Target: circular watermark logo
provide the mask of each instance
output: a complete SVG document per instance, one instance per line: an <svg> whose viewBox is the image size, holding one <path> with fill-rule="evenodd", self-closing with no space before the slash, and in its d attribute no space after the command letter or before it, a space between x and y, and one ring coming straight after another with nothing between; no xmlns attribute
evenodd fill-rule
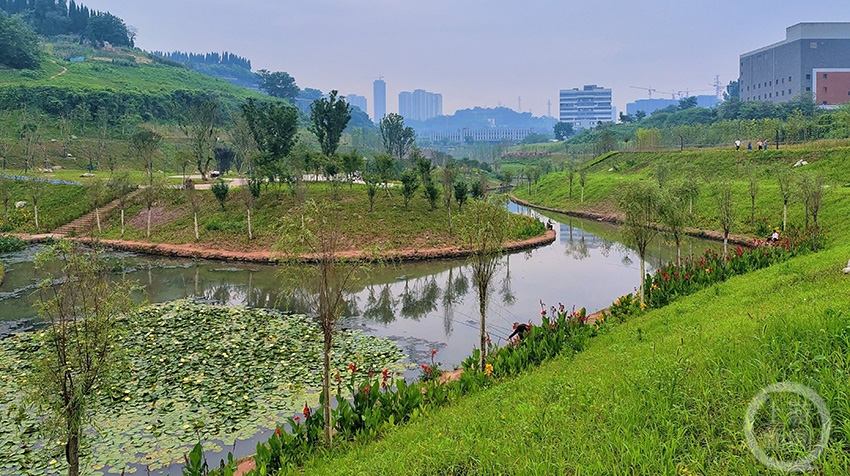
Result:
<svg viewBox="0 0 850 476"><path fill-rule="evenodd" d="M781 382L765 387L755 396L750 403L745 416L744 429L747 445L754 456L765 466L785 472L806 472L816 469L812 464L825 449L831 432L831 418L825 402L815 391L804 385L791 382Z"/></svg>

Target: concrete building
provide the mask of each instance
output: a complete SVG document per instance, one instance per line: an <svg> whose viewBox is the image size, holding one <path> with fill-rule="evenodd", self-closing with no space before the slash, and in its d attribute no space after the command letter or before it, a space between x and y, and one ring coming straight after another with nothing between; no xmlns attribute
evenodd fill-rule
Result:
<svg viewBox="0 0 850 476"><path fill-rule="evenodd" d="M586 85L581 89L575 88L568 90L560 90L560 112L559 117L560 121L572 123L575 131L594 127L602 122L611 122L616 121L616 111L612 104L612 90L592 85Z"/></svg>
<svg viewBox="0 0 850 476"><path fill-rule="evenodd" d="M367 106L367 97L361 96L354 94L349 94L345 96L346 101L351 105L357 107L362 111L368 115Z"/></svg>
<svg viewBox="0 0 850 476"><path fill-rule="evenodd" d="M442 94L429 92L421 89L417 89L412 92L406 91L399 93L399 114L406 119L416 121L423 121L437 116L442 115Z"/></svg>
<svg viewBox="0 0 850 476"><path fill-rule="evenodd" d="M506 141L517 142L522 140L529 135L534 133L534 129L504 129L498 128L474 130L466 128L453 132L432 132L429 137L431 142L439 142L446 139L450 142L461 142L465 141L480 142L501 142Z"/></svg>
<svg viewBox="0 0 850 476"><path fill-rule="evenodd" d="M377 123L381 121L386 115L386 82L382 79L374 80L373 87L373 102L374 112L372 120Z"/></svg>
<svg viewBox="0 0 850 476"><path fill-rule="evenodd" d="M777 103L789 100L803 93L811 93L818 105L835 105L850 101L850 35L850 23L800 23L786 28L786 40L740 55L739 95L742 100L757 100Z"/></svg>

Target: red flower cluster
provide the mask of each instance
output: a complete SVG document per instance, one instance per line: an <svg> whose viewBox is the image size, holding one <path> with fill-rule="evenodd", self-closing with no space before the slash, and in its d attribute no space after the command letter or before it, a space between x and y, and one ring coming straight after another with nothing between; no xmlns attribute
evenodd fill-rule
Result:
<svg viewBox="0 0 850 476"><path fill-rule="evenodd" d="M432 371L431 367L426 364L421 364L421 366L422 370L429 374L432 373L433 369Z"/></svg>
<svg viewBox="0 0 850 476"><path fill-rule="evenodd" d="M305 403L304 410L303 408L302 414L306 417L304 418L309 418L311 414L311 412L309 406Z"/></svg>
<svg viewBox="0 0 850 476"><path fill-rule="evenodd" d="M351 364L348 366L348 370L352 372L356 372L357 371L357 367L353 364Z"/></svg>

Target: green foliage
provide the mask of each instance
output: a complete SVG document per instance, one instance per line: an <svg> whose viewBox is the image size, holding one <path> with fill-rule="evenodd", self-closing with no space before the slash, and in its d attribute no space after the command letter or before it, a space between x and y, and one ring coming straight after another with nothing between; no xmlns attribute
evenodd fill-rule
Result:
<svg viewBox="0 0 850 476"><path fill-rule="evenodd" d="M229 191L229 185L225 182L223 180L219 179L211 186L211 190L213 194L218 201L221 206L222 211L226 211L225 204Z"/></svg>
<svg viewBox="0 0 850 476"><path fill-rule="evenodd" d="M312 103L310 116L311 124L310 130L317 138L323 154L328 157L334 156L338 147L342 134L351 118L351 106L345 101L344 97L337 98L338 91L332 90L329 97L317 99Z"/></svg>
<svg viewBox="0 0 850 476"><path fill-rule="evenodd" d="M40 63L38 38L32 30L18 19L0 14L0 65L15 69L37 69Z"/></svg>
<svg viewBox="0 0 850 476"><path fill-rule="evenodd" d="M463 181L459 181L454 184L454 197L458 204L460 211L462 211L463 205L466 201L469 194L469 187L467 183Z"/></svg>
<svg viewBox="0 0 850 476"><path fill-rule="evenodd" d="M285 72L270 72L264 69L256 71L260 79L258 86L262 90L273 97L284 99L294 99L298 94L300 90L296 84L294 78Z"/></svg>
<svg viewBox="0 0 850 476"><path fill-rule="evenodd" d="M26 246L27 242L17 237L13 236L0 235L0 253L4 253L18 251L23 250Z"/></svg>
<svg viewBox="0 0 850 476"><path fill-rule="evenodd" d="M282 162L296 144L297 122L297 111L289 105L279 103L263 102L258 105L254 100L250 99L242 107L242 112L253 138L262 154L254 159L254 165L265 175L278 176L282 167Z"/></svg>
<svg viewBox="0 0 850 476"><path fill-rule="evenodd" d="M399 160L404 159L408 152L415 142L415 131L410 127L405 127L403 117L395 113L390 113L379 121L379 129L385 152Z"/></svg>
<svg viewBox="0 0 850 476"><path fill-rule="evenodd" d="M413 197L420 186L419 177L416 171L412 170L407 170L401 173L401 180L402 186L401 191L404 201L404 205L405 209L408 209L408 205L412 197Z"/></svg>

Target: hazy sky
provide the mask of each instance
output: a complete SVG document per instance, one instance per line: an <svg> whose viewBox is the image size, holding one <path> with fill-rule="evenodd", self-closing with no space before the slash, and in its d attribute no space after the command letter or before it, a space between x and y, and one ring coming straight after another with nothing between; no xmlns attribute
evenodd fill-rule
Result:
<svg viewBox="0 0 850 476"><path fill-rule="evenodd" d="M517 110L520 96L522 110L537 115L547 114L547 100L552 102L552 114L557 117L558 91L591 84L612 88L616 110L624 112L626 102L647 97L647 92L630 86L656 88L653 97L671 97L664 92L690 91L692 95L713 93L716 74L724 86L737 77L739 54L785 39L785 28L799 22L850 21L850 3L846 0L733 0L554 1L550 0L277 0L82 0L88 7L116 14L137 30L137 44L141 49L191 52L228 51L250 59L254 68L289 72L300 86L367 96L370 116L373 110L372 81L382 75L387 84L387 112L397 112L398 92L422 89L443 94L444 115L467 107L503 105Z"/></svg>

